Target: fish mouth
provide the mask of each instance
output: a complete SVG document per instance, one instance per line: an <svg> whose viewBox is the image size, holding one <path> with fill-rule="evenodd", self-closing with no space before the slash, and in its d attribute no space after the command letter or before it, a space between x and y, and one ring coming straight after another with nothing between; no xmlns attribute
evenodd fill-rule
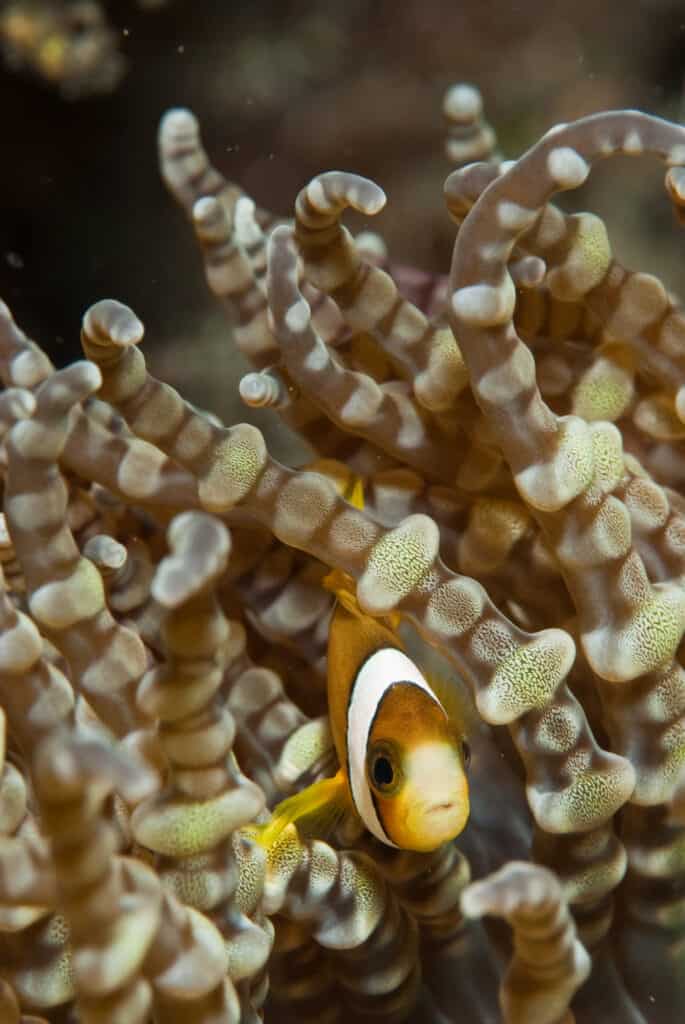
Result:
<svg viewBox="0 0 685 1024"><path fill-rule="evenodd" d="M426 812L428 815L432 815L440 813L444 813L455 809L456 805L454 801L446 801L440 803L434 804L429 807Z"/></svg>

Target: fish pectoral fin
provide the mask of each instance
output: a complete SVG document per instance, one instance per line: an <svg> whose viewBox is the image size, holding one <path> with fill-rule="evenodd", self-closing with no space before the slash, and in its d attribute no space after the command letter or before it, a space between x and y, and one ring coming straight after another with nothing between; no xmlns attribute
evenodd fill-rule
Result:
<svg viewBox="0 0 685 1024"><path fill-rule="evenodd" d="M364 493L364 481L362 477L354 476L351 481L351 485L344 494L345 500L354 507L358 509L363 510L365 506Z"/></svg>
<svg viewBox="0 0 685 1024"><path fill-rule="evenodd" d="M343 774L339 771L334 777L316 782L279 803L273 810L271 821L259 829L258 840L262 846L269 848L273 846L288 825L294 824L300 832L308 836L326 838L351 806L348 787Z"/></svg>

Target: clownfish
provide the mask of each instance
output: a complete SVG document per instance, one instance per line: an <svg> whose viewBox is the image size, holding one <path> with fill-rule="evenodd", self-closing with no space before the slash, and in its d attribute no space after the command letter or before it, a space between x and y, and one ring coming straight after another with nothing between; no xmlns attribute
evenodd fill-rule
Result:
<svg viewBox="0 0 685 1024"><path fill-rule="evenodd" d="M332 572L325 582L338 596L329 631L327 688L331 732L340 767L335 777L317 782L282 802L274 810L270 823L262 827L261 843L272 844L288 824L310 818L315 831L327 830L348 812L353 810L376 838L390 847L427 852L456 837L465 827L469 813L469 791L467 777L468 749L457 722L451 720L437 693L405 651L395 631L382 622L363 613L356 602L351 582L339 572Z"/></svg>

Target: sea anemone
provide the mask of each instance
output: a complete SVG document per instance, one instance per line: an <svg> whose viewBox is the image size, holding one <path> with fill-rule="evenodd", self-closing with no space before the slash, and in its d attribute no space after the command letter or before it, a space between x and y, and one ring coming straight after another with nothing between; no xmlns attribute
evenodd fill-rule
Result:
<svg viewBox="0 0 685 1024"><path fill-rule="evenodd" d="M678 445L685 435L685 317L676 298L653 276L628 270L615 259L599 216L562 213L551 198L584 183L596 159L619 154L659 156L676 213L685 208L685 128L633 110L600 114L553 128L517 161L502 161L476 89L458 84L445 97L451 172L444 193L457 231L450 279L393 264L379 235L350 233L340 221L347 208L372 217L386 202L377 184L348 172L321 173L299 192L292 221L278 221L209 164L192 113L173 109L162 120L159 139L163 179L194 225L211 290L233 319L233 342L254 367L239 385L246 406L274 408L311 448L310 461L295 470L275 461L254 424L224 425L147 372L141 320L119 301L101 300L83 318L84 360L59 371L1 307L0 316L0 459L4 515L0 531L0 1005L3 1022L188 1022L380 1020L631 1024L678 1020L684 1009L685 676L680 661L685 617L683 463ZM363 612L395 621L420 662L439 659L460 706L471 747L471 823L459 839L427 854L384 848L351 818L325 836L289 825L267 849L258 836L277 801L331 770L325 691L327 629L334 599L323 580L332 568L350 577Z"/></svg>

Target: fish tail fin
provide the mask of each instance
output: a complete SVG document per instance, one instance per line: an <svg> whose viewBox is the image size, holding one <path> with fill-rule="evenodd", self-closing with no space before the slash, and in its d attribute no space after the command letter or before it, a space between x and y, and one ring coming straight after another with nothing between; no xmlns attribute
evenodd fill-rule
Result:
<svg viewBox="0 0 685 1024"><path fill-rule="evenodd" d="M351 806L347 785L343 775L340 771L333 777L315 782L301 791L285 799L273 809L271 821L259 829L258 840L263 847L270 848L277 842L282 833L288 825L295 824L298 830L322 838L329 834Z"/></svg>

